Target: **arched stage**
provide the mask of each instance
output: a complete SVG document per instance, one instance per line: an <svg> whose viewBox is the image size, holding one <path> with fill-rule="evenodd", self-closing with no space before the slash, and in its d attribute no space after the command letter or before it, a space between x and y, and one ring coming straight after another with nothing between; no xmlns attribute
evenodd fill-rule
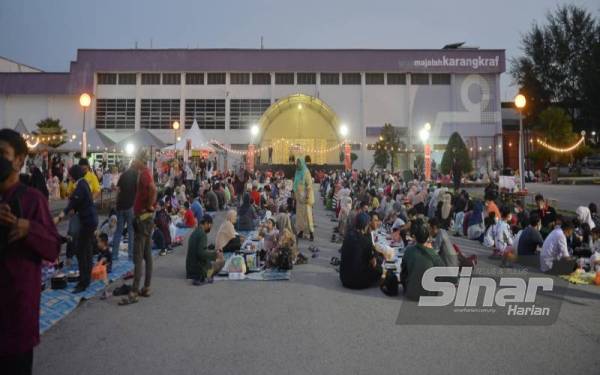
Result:
<svg viewBox="0 0 600 375"><path fill-rule="evenodd" d="M276 165L283 165L291 163L294 157L309 155L314 165L340 165L340 154L343 150L342 139L340 135L340 122L334 111L320 99L302 94L294 94L283 98L272 104L261 117L258 124L260 130L255 143L261 152L256 154L256 164L261 165L267 164ZM271 150L271 158L268 157Z"/></svg>

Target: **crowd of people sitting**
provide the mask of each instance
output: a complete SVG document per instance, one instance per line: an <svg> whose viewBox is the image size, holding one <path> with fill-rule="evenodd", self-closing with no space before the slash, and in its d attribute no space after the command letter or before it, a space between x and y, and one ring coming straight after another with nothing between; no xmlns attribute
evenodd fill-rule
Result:
<svg viewBox="0 0 600 375"><path fill-rule="evenodd" d="M327 207L335 211L337 222L331 241L342 242L341 259L332 259L333 264L339 263L340 279L347 288L364 288L379 284L385 264L390 255L375 242L372 235L383 225L390 234L391 242L405 249L400 277L406 296L416 299L423 292L420 288L420 278L427 268L435 266L460 266L471 265L477 260L464 256L450 238L457 236L480 242L490 250L489 257L500 261L500 267L512 267L521 264L552 274L569 274L577 268L600 270L600 223L596 205L592 203L587 207L578 207L574 218L560 215L541 194L535 195L535 207L527 207L521 199L509 200L504 198L494 181L484 188L483 200L473 197L464 190L450 190L439 183L430 183L420 180L404 180L401 175L382 172L363 172L353 171L327 174L322 177L320 189Z"/></svg>

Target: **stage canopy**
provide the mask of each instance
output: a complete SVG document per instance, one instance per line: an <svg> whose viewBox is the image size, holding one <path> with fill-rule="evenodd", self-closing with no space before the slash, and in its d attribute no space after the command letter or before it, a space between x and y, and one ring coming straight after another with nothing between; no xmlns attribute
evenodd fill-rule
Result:
<svg viewBox="0 0 600 375"><path fill-rule="evenodd" d="M187 145L188 140L191 141L191 150L197 150L210 152L214 152L215 148L209 144L208 140L205 138L203 133L200 129L198 124L195 118L191 127L185 131L185 133L181 136L181 140L176 143L175 145L171 145L164 148L164 150L173 150L174 148L177 150L185 150Z"/></svg>
<svg viewBox="0 0 600 375"><path fill-rule="evenodd" d="M88 146L87 151L89 153L112 152L118 152L115 147L115 143L107 136L93 127L92 129L86 130L86 134ZM73 137L69 138L68 141L54 150L58 152L77 152L81 151L81 147L82 133L80 132Z"/></svg>

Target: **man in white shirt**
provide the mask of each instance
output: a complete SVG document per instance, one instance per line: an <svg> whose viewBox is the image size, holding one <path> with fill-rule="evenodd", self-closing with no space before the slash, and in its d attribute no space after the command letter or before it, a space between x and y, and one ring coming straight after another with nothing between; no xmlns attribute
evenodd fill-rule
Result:
<svg viewBox="0 0 600 375"><path fill-rule="evenodd" d="M566 238L572 234L573 230L573 224L569 221L563 222L561 227L556 227L548 236L544 241L540 255L540 271L558 275L571 273L575 269L576 263L569 255Z"/></svg>

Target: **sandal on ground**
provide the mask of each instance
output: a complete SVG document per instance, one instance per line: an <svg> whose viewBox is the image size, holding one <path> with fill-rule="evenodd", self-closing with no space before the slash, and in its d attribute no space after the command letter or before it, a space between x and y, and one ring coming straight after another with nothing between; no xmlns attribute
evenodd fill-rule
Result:
<svg viewBox="0 0 600 375"><path fill-rule="evenodd" d="M142 288L139 295L146 298L151 296L151 292L149 288Z"/></svg>
<svg viewBox="0 0 600 375"><path fill-rule="evenodd" d="M330 264L334 266L338 266L340 263L340 262L339 258L335 257L332 257L330 261Z"/></svg>
<svg viewBox="0 0 600 375"><path fill-rule="evenodd" d="M128 296L122 299L121 300L119 303L120 306L123 306L132 304L137 303L139 299L137 295L133 294L129 294Z"/></svg>

